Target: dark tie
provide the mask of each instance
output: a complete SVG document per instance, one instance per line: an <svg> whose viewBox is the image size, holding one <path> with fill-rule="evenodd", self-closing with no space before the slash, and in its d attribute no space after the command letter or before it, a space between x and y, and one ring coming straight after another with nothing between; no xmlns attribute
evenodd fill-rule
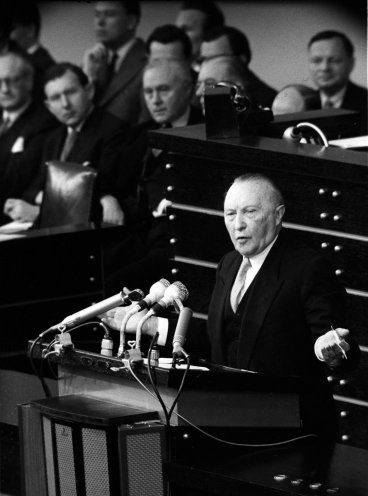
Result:
<svg viewBox="0 0 368 496"><path fill-rule="evenodd" d="M0 136L1 136L9 129L11 125L11 121L8 116L7 118L6 116L5 120L4 118L0 124Z"/></svg>
<svg viewBox="0 0 368 496"><path fill-rule="evenodd" d="M77 137L78 133L79 132L71 128L68 128L68 133L66 138L64 144L62 151L60 155L60 160L62 161L66 161L73 147Z"/></svg>
<svg viewBox="0 0 368 496"><path fill-rule="evenodd" d="M327 99L324 103L323 108L334 108L334 106L333 102L329 99Z"/></svg>
<svg viewBox="0 0 368 496"><path fill-rule="evenodd" d="M231 306L234 312L236 312L238 306L245 292L245 285L247 272L251 268L251 264L248 258L245 258L239 268L238 273L235 280L231 291L230 300Z"/></svg>
<svg viewBox="0 0 368 496"><path fill-rule="evenodd" d="M115 52L114 52L108 65L106 72L105 85L107 87L109 85L115 74L116 65L118 58L118 54Z"/></svg>

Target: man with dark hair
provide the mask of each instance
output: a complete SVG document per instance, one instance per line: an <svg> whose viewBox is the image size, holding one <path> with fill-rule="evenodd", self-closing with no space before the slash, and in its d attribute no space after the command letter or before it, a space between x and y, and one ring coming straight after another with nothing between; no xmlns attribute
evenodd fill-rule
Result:
<svg viewBox="0 0 368 496"><path fill-rule="evenodd" d="M196 64L199 57L200 49L200 45L206 32L209 30L219 26L223 26L225 22L224 15L214 1L210 0L201 0L197 1L186 1L182 3L180 10L176 18L175 24L187 33L192 43L192 52L193 64Z"/></svg>
<svg viewBox="0 0 368 496"><path fill-rule="evenodd" d="M10 51L0 55L0 105L1 113L0 136L0 208L2 213L4 200L10 196L22 194L29 186L37 172L41 160L43 145L48 132L57 126L57 122L41 103L36 101L33 96L34 68L26 53L18 50L14 52ZM1 223L9 221L9 217L1 218Z"/></svg>
<svg viewBox="0 0 368 496"><path fill-rule="evenodd" d="M42 158L39 162L39 173L27 191L23 193L23 199L17 198L7 198L3 212L14 220L33 221L38 216L45 176L45 162L52 160L59 160L87 165L97 170L98 194L99 204L102 210L102 220L114 224L124 224L123 199L123 192L117 188L117 181L120 175L124 175L124 164L120 164L120 151L127 136L129 126L119 119L93 104L94 88L82 70L77 66L70 63L60 63L51 67L45 76L44 90L46 97L45 104L50 111L62 125L50 134L44 144Z"/></svg>
<svg viewBox="0 0 368 496"><path fill-rule="evenodd" d="M121 119L134 125L143 120L147 115L142 94L141 75L143 67L146 62L146 50L144 42L135 36L136 30L140 20L140 6L138 1L96 1L94 8L94 25L97 44L85 52L83 60L83 68L90 80L95 84L96 90L95 99L96 103Z"/></svg>
<svg viewBox="0 0 368 496"><path fill-rule="evenodd" d="M190 64L192 55L192 47L190 39L186 33L175 25L171 24L166 24L155 28L148 37L146 41L146 46L148 55L150 61L161 58L169 58L186 60Z"/></svg>
<svg viewBox="0 0 368 496"><path fill-rule="evenodd" d="M224 204L224 221L234 248L220 260L216 273L216 280L209 307L207 329L207 350L203 347L201 356L207 355L212 363L265 374L274 377L299 376L306 381L300 395L301 416L305 432L315 433L326 439L337 439L337 421L333 398L326 377L324 366L347 371L358 364L360 353L359 348L345 327L346 292L326 260L317 252L293 239L292 235L281 228L285 209L282 193L272 180L262 174L246 174L235 179L226 194ZM171 337L165 341L171 343L173 331L165 319L152 316L143 327L143 332L153 336L159 328L160 341L164 343L166 336L165 323ZM118 330L126 310L121 307L108 312L103 318L104 323ZM201 329L196 329L187 337L186 350L192 354L194 341L199 340ZM134 332L134 319L132 319L129 330Z"/></svg>
<svg viewBox="0 0 368 496"><path fill-rule="evenodd" d="M244 76L246 83L246 87L248 94L255 102L264 107L271 107L273 100L276 95L276 91L264 82L248 68L252 57L252 54L249 42L245 34L236 28L228 26L223 26L212 29L206 33L200 47L200 59L202 62L216 57L225 56L236 56L243 62L245 71Z"/></svg>
<svg viewBox="0 0 368 496"><path fill-rule="evenodd" d="M311 77L319 93L322 108L343 108L353 110L360 112L359 127L360 134L366 134L368 130L367 114L368 110L368 92L367 88L359 86L350 80L350 76L355 64L354 47L352 43L346 35L337 31L330 30L320 32L312 37L308 44L309 69Z"/></svg>
<svg viewBox="0 0 368 496"><path fill-rule="evenodd" d="M26 1L28 2L18 2L12 3L13 7L12 26L10 33L10 38L16 42L21 48L27 52L35 68L35 83L38 96L42 96L42 79L43 75L48 68L56 62L47 49L40 44L41 18L38 6L36 2Z"/></svg>

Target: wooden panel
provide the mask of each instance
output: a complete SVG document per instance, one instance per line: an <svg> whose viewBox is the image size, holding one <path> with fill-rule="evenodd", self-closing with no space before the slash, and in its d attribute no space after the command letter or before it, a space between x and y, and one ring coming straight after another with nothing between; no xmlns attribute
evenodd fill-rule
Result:
<svg viewBox="0 0 368 496"><path fill-rule="evenodd" d="M225 228L223 218L219 216L189 211L173 208L170 225L170 230L174 243L175 253L180 256L192 257L217 263L224 254L232 249L232 244ZM338 237L311 231L305 231L297 229L292 229L295 236L305 244L321 252L331 263L342 284L346 287L368 292L368 266L366 262L368 257L368 242L352 239Z"/></svg>
<svg viewBox="0 0 368 496"><path fill-rule="evenodd" d="M365 448L368 444L368 423L366 420L368 416L368 406L362 406L343 401L336 401L336 407L339 415L340 437L340 442L346 443L361 448Z"/></svg>
<svg viewBox="0 0 368 496"><path fill-rule="evenodd" d="M334 394L341 396L352 398L368 402L368 352L362 352L361 360L358 367L352 371L341 376L336 374L330 374L331 384Z"/></svg>
<svg viewBox="0 0 368 496"><path fill-rule="evenodd" d="M193 311L201 313L207 314L211 295L215 282L215 269L181 262L173 261L172 264L172 269L176 277L186 285L189 291L189 297L186 303Z"/></svg>
<svg viewBox="0 0 368 496"><path fill-rule="evenodd" d="M261 172L266 174L274 180L280 187L284 195L286 207L285 221L309 225L322 228L368 235L368 207L367 188L365 184L347 183L349 182L321 178L301 173L299 169L294 172L283 172L281 163L259 165L251 160L241 164L224 161L199 159L191 156L187 157L173 154L171 158L172 168L168 169L167 183L173 188L167 195L168 199L175 202L215 209L222 211L223 205L224 193L235 177L248 172ZM356 214L357 204L360 208L358 217Z"/></svg>

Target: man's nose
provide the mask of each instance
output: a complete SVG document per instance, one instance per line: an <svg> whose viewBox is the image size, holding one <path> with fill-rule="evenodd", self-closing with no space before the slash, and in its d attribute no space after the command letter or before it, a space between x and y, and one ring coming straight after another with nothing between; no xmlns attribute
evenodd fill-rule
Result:
<svg viewBox="0 0 368 496"><path fill-rule="evenodd" d="M70 102L69 101L68 97L67 96L62 94L60 98L61 104L64 107L68 107Z"/></svg>
<svg viewBox="0 0 368 496"><path fill-rule="evenodd" d="M238 212L235 217L234 224L235 229L237 230L241 230L245 228L246 227L246 223L245 218L243 214Z"/></svg>

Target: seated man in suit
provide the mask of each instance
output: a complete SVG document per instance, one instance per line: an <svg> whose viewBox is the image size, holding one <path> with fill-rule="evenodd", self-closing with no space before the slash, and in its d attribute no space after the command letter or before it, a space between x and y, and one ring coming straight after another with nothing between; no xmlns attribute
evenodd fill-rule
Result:
<svg viewBox="0 0 368 496"><path fill-rule="evenodd" d="M271 376L300 376L311 386L301 394L301 411L305 432L315 432L327 438L335 438L337 431L334 405L323 365L345 371L356 365L359 359L359 349L346 328L345 312L346 292L325 259L317 252L297 242L282 227L285 206L280 190L269 178L261 174L246 174L235 179L226 194L224 204L224 218L234 249L223 257L218 264L215 284L208 312L207 338L203 334L200 346L194 344L200 335L200 331L190 333L186 348L188 352L201 352L202 357L207 355L213 363L263 373ZM161 317L150 317L143 327L143 332L153 335L160 328L160 340L166 342L165 320ZM117 330L126 310L121 307L106 313L101 320ZM134 331L140 316L129 321L130 331Z"/></svg>
<svg viewBox="0 0 368 496"><path fill-rule="evenodd" d="M0 106L1 112L0 139L0 208L2 213L5 198L21 195L30 185L36 175L41 161L43 145L48 133L57 126L57 121L42 103L35 101L33 94L34 68L26 53L20 50L0 54ZM1 216L1 223L9 222L9 217Z"/></svg>
<svg viewBox="0 0 368 496"><path fill-rule="evenodd" d="M362 134L367 134L368 130L368 89L360 86L354 83L350 80L350 76L353 70L355 62L354 53L354 47L349 38L343 33L331 30L320 32L313 36L308 44L309 69L311 77L319 93L320 99L320 104L322 108L340 108L354 110L360 112L359 125L358 133Z"/></svg>
<svg viewBox="0 0 368 496"><path fill-rule="evenodd" d="M114 247L110 260L109 275L106 284L107 295L115 293L121 285L121 280L126 284L138 284L140 280L143 286L153 278L163 265L167 266L169 250L168 231L166 212L167 200L165 199L166 183L165 165L167 161L167 153L153 149L148 144L148 132L163 127L180 127L200 122L202 118L201 111L191 105L193 90L193 81L189 64L183 60L169 59L158 59L147 64L143 73L143 86L146 103L152 118L133 129L131 141L122 152L122 160L136 176L132 184L138 183L138 199L136 189L130 193L137 207L131 216L136 220L130 224L132 230L130 240L124 239L121 245ZM125 261L124 267L120 262L122 256ZM132 249L133 244L136 248Z"/></svg>
<svg viewBox="0 0 368 496"><path fill-rule="evenodd" d="M146 51L144 42L135 36L136 30L141 16L139 1L103 1L95 2L94 25L97 44L84 54L83 65L83 70L96 87L95 102L102 107L121 119L134 125L148 117L142 94L142 70L146 62Z"/></svg>
<svg viewBox="0 0 368 496"><path fill-rule="evenodd" d="M248 68L251 61L252 55L249 42L245 34L236 28L228 26L223 26L207 32L201 44L200 51L200 60L202 61L221 56L236 56L244 63L244 77L247 94L250 97L258 104L264 107L271 107L272 102L277 92L264 82Z"/></svg>
<svg viewBox="0 0 368 496"><path fill-rule="evenodd" d="M45 102L49 110L57 119L62 124L49 135L43 146L42 157L39 162L39 172L32 184L23 194L23 199L17 198L7 198L3 212L14 220L27 221L35 220L39 212L39 205L42 199L42 191L45 179L45 162L52 160L68 161L90 166L97 170L98 191L99 201L102 211L102 220L114 224L124 224L124 215L122 206L123 200L123 195L116 185L118 176L124 175L119 162L121 149L128 135L130 126L101 108L93 105L93 86L79 67L69 63L59 63L50 68L45 77L44 89L46 98Z"/></svg>

